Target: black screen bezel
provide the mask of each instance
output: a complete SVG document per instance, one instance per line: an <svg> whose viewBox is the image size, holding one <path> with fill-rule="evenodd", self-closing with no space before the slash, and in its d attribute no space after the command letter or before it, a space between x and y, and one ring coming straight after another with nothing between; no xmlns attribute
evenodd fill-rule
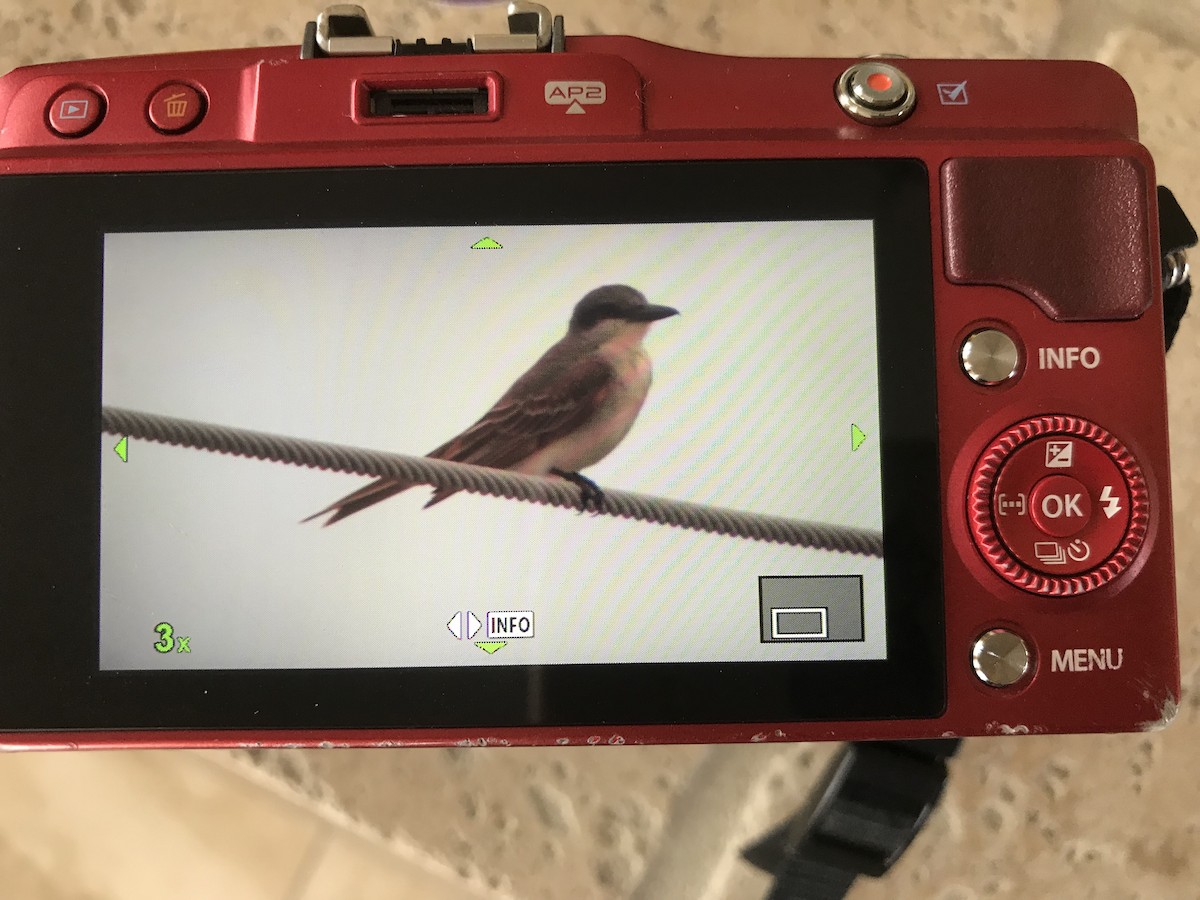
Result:
<svg viewBox="0 0 1200 900"><path fill-rule="evenodd" d="M946 708L945 659L928 172L918 159L881 160L762 160L0 177L0 423L0 586L0 731L49 730L432 728L867 720L936 717ZM888 659L871 661L451 667L411 669L99 671L99 501L103 235L107 232L428 225L763 221L871 219L875 229Z"/></svg>

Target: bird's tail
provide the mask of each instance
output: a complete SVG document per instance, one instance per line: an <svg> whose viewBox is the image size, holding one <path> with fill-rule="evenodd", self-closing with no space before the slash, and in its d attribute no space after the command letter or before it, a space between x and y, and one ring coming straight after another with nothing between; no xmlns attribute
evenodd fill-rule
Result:
<svg viewBox="0 0 1200 900"><path fill-rule="evenodd" d="M325 527L397 494L415 485L412 483L383 478L375 481L344 497L318 512L302 520L302 524L327 514L333 513L322 525Z"/></svg>

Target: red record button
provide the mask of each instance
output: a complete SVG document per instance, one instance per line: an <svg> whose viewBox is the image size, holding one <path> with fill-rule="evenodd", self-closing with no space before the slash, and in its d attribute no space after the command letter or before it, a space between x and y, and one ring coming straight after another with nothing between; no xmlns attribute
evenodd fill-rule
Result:
<svg viewBox="0 0 1200 900"><path fill-rule="evenodd" d="M1114 579L1129 566L1145 539L1149 513L1148 494L1144 476L1132 455L1114 436L1093 423L1069 416L1044 416L1017 424L993 441L975 466L967 505L974 543L998 574L1020 588L1044 595L1072 595L1092 590Z"/></svg>
<svg viewBox="0 0 1200 900"><path fill-rule="evenodd" d="M188 85L179 83L170 83L159 88L150 99L148 105L148 115L153 125L159 130L166 133L178 133L191 129L200 121L205 112L203 96L194 88Z"/></svg>
<svg viewBox="0 0 1200 900"><path fill-rule="evenodd" d="M51 129L60 136L69 137L82 136L97 126L104 115L104 99L97 93L89 89L76 87L64 90L54 96L47 107L47 120Z"/></svg>

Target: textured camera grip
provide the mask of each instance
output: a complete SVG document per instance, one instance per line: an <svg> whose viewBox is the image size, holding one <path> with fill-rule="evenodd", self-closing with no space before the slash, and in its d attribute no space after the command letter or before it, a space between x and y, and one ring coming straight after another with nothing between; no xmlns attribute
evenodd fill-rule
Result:
<svg viewBox="0 0 1200 900"><path fill-rule="evenodd" d="M1016 290L1033 300L1052 318L1060 321L1125 320L1140 317L1154 302L1154 273L1159 261L1150 244L1148 176L1141 162L1131 157L953 158L942 165L941 180L947 278L959 284L998 285Z"/></svg>

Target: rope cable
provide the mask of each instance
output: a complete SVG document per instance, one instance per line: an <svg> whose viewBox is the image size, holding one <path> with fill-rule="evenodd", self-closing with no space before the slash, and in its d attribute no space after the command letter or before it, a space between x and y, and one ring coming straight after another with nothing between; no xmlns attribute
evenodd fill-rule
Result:
<svg viewBox="0 0 1200 900"><path fill-rule="evenodd" d="M467 492L577 510L581 508L580 488L568 482L450 461L378 451L106 406L102 410L102 426L105 433L176 446L355 475L389 478ZM753 513L623 491L604 489L601 514L740 538L877 557L883 556L882 535L878 532Z"/></svg>

